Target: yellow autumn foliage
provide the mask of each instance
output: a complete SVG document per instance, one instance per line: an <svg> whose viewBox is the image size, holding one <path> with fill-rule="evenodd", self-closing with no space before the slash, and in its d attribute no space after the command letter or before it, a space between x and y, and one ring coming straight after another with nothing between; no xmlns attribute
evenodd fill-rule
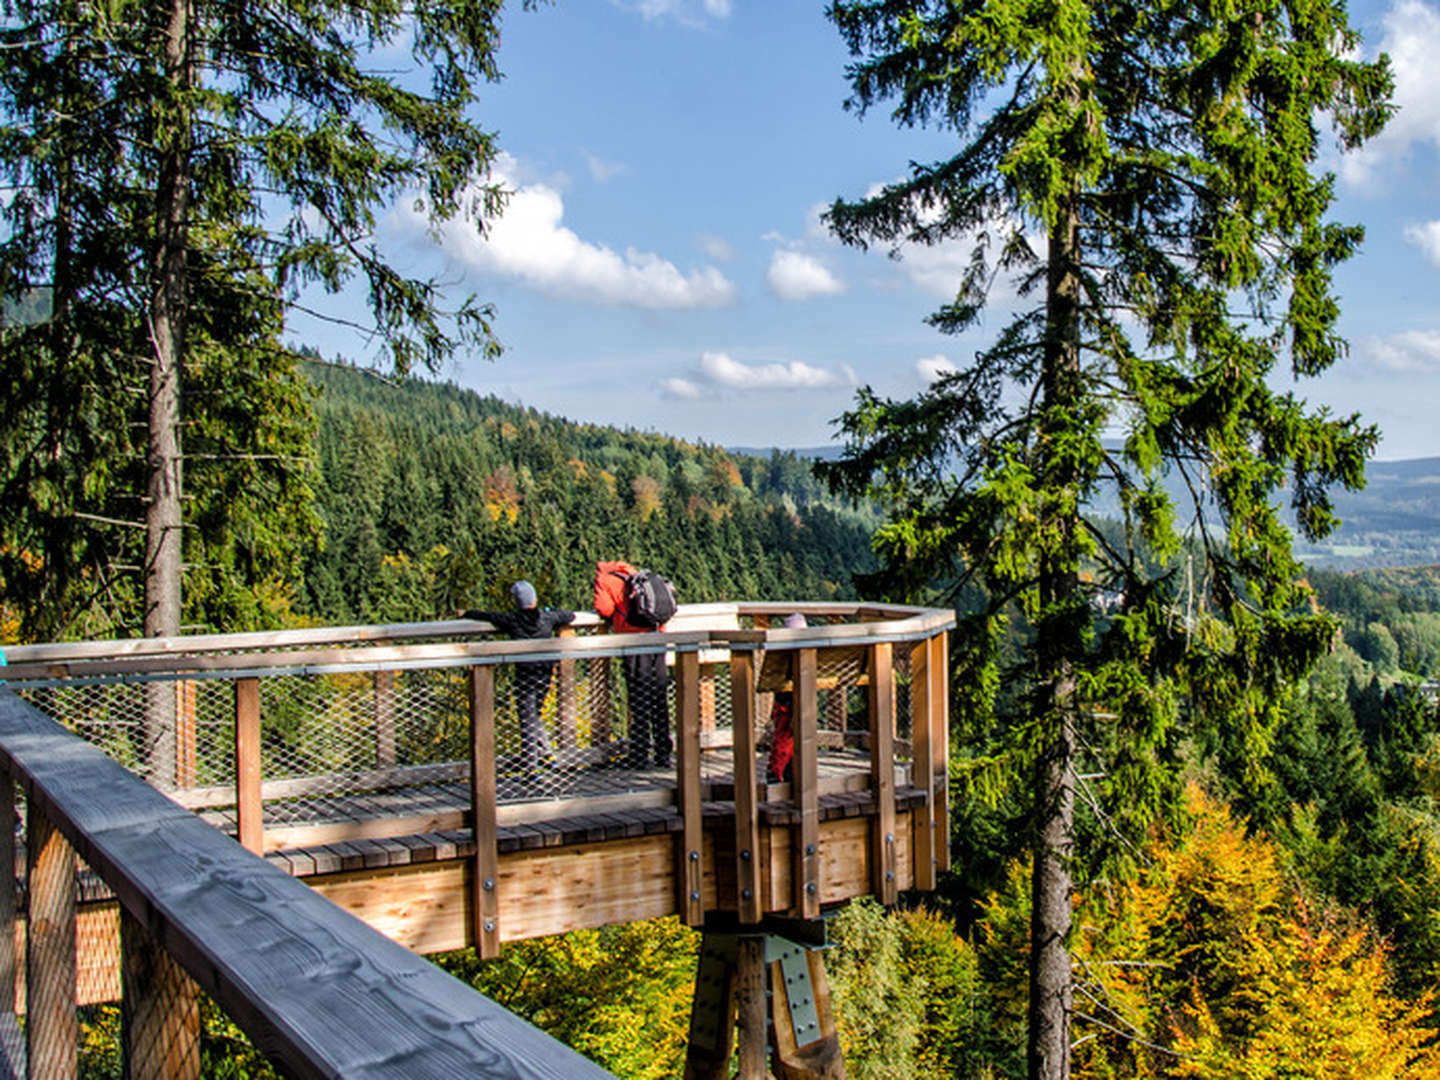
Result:
<svg viewBox="0 0 1440 1080"><path fill-rule="evenodd" d="M1430 1000L1406 1001L1389 992L1387 946L1350 911L1311 904L1283 874L1274 844L1263 836L1248 836L1223 806L1191 791L1192 824L1187 834L1152 851L1153 862L1135 881L1100 892L1082 909L1075 949L1077 967L1075 1076L1098 1080L1125 1077L1194 1078L1204 1080L1440 1080Z"/></svg>

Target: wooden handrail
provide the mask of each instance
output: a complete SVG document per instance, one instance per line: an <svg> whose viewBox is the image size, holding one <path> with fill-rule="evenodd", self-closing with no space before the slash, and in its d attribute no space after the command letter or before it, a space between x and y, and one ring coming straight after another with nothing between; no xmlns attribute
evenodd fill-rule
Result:
<svg viewBox="0 0 1440 1080"><path fill-rule="evenodd" d="M0 770L24 788L31 813L46 820L112 889L128 914L212 997L286 1075L304 1078L359 1076L383 1080L503 1075L597 1079L611 1075L433 965L406 950L205 824L9 691L0 690Z"/></svg>
<svg viewBox="0 0 1440 1080"><path fill-rule="evenodd" d="M45 655L43 651L70 646L22 646L6 648L10 663L0 678L15 680L106 678L116 676L161 676L181 671L200 677L291 668L322 670L374 670L379 668L520 660L559 660L620 655L624 652L708 648L763 648L777 650L918 640L955 627L953 612L930 609L907 609L903 617L792 629L744 630L718 629L559 638L540 641L497 641L295 649L292 642L278 640L285 632L276 632L271 652L225 652L190 649L191 638L153 640L154 649L138 650L129 642L87 642L82 656ZM826 607L844 607L849 614L861 611L859 605L777 605L785 612ZM488 623L458 620L470 635L494 630ZM101 646L117 646L116 654L103 653ZM899 609L889 608L884 613L899 614ZM881 609L864 609L879 615ZM230 635L257 638L263 635Z"/></svg>
<svg viewBox="0 0 1440 1080"><path fill-rule="evenodd" d="M193 656L219 652L257 652L331 645L352 647L369 643L401 643L418 639L465 637L494 632L492 624L480 620L448 619L412 623L318 627L244 633L191 635L161 638L133 638L4 646L8 660L13 667L92 660L184 655ZM680 620L731 619L741 616L769 617L797 612L810 617L853 617L868 621L901 621L934 612L930 609L910 606L844 602L754 602L750 603L682 604L677 615ZM572 625L578 629L592 629L604 624L594 612L580 611Z"/></svg>

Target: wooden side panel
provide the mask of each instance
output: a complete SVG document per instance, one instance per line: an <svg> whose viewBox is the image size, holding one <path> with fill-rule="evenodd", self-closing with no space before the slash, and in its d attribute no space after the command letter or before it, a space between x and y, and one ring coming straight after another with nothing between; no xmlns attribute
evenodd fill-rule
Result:
<svg viewBox="0 0 1440 1080"><path fill-rule="evenodd" d="M79 1029L76 1011L75 856L72 846L32 801L27 818L27 852L30 914L27 941L27 1007L26 1045L30 1080L70 1080L77 1075Z"/></svg>
<svg viewBox="0 0 1440 1080"><path fill-rule="evenodd" d="M75 903L74 855L45 822L53 823L180 964L268 1056L282 1076L365 1076L373 1080L414 1080L504 1073L567 1080L609 1075L544 1033L320 899L304 884L235 845L83 741L9 694L0 694L0 766L21 778L32 813L31 929L30 1074L34 1079L75 1076L74 922L66 909ZM36 1070L51 1049L67 1058ZM71 1038L45 1029L68 1023Z"/></svg>
<svg viewBox="0 0 1440 1080"><path fill-rule="evenodd" d="M872 821L871 853L872 887L874 894L883 904L893 905L898 897L896 861L893 700L893 647L889 642L870 646L869 667L871 675L869 689L869 710L871 753L871 789L876 799L877 815Z"/></svg>
<svg viewBox="0 0 1440 1080"><path fill-rule="evenodd" d="M793 908L797 916L804 918L818 918L820 908L818 782L818 717L817 650L810 648L795 652L793 725L795 740L793 795L800 819L792 831L794 876Z"/></svg>
<svg viewBox="0 0 1440 1080"><path fill-rule="evenodd" d="M731 696L734 744L735 821L737 894L734 900L740 923L754 923L760 921L762 899L758 815L755 731L755 675L753 653L734 652L731 661Z"/></svg>
<svg viewBox="0 0 1440 1080"><path fill-rule="evenodd" d="M236 804L239 843L256 854L263 852L263 833L261 779L261 750L259 680L253 677L235 680L235 736Z"/></svg>
<svg viewBox="0 0 1440 1080"><path fill-rule="evenodd" d="M699 926L704 920L701 859L703 850L700 775L700 668L698 652L683 652L676 655L677 698L678 708L677 726L678 742L677 750L678 788L683 830L677 850L676 882L680 890L678 905L683 921L692 926Z"/></svg>
<svg viewBox="0 0 1440 1080"><path fill-rule="evenodd" d="M470 668L472 813L475 842L474 869L471 882L473 891L472 908L475 920L473 938L483 959L499 956L501 938L497 887L499 871L496 811L494 693L494 668L488 664Z"/></svg>

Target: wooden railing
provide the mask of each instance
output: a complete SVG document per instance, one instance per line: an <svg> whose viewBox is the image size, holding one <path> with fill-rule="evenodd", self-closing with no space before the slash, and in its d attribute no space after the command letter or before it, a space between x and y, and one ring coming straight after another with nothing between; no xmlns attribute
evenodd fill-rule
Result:
<svg viewBox="0 0 1440 1080"><path fill-rule="evenodd" d="M220 834L7 690L0 690L0 836L0 867L16 863L14 816L16 786L24 795L26 895L23 971L15 946L20 911L13 874L0 872L0 1026L6 1064L27 1061L30 1080L76 1077L79 1033L76 1006L75 889L77 857L113 891L121 906L124 1042L127 1077L184 1080L200 1076L200 1029L197 990L209 995L284 1075L305 1078L363 1077L367 1080L473 1077L599 1078L609 1074L353 917ZM17 1005L23 992L26 1011L24 1054L15 1044Z"/></svg>
<svg viewBox="0 0 1440 1080"><path fill-rule="evenodd" d="M251 852L449 829L474 831L473 940L487 957L514 935L502 920L497 889L500 828L555 814L560 801L602 810L623 806L673 806L679 818L675 910L692 926L702 923L701 855L704 802L734 801L734 894L717 902L748 924L763 916L756 837L762 801L792 804L789 915L813 917L824 897L817 837L821 797L842 789L870 794L870 891L890 903L897 891L895 803L897 776L921 793L910 853L914 887L930 890L947 862L947 636L953 613L897 605L778 603L686 605L664 634L594 634L595 616L581 615L578 636L539 642L465 641L493 628L465 621L108 643L59 644L10 648L5 677L32 702L124 757L135 749L126 740L163 697L173 753L161 763L127 760L189 811L231 813L236 836ZM622 707L611 661L631 653L664 651L673 674L674 765L669 778L611 771L616 795L588 795L593 770L609 764ZM526 660L556 661L556 697L548 715L559 770L533 781L515 776L502 743L514 733L496 721L511 702L496 678ZM314 797L447 782L468 784L466 805L345 826L275 823L275 811ZM336 758L316 766L303 738L295 750L308 760L276 772L277 737L264 731L267 710L297 712L311 700L299 691L328 681L353 694L336 728L359 733ZM769 713L767 696L781 680L794 696L794 780L768 784L757 752ZM865 756L850 777L821 781L820 757L842 753ZM132 712L107 728L108 696L130 693ZM413 698L432 710L422 725L402 723ZM775 625L794 611L806 615L812 625L789 630ZM305 716L319 742L329 738L326 716ZM297 687L294 702L276 702L279 686Z"/></svg>

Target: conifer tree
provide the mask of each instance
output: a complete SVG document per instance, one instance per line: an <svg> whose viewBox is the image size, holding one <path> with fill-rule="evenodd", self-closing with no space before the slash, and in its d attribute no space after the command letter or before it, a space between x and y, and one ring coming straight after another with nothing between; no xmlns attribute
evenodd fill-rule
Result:
<svg viewBox="0 0 1440 1080"><path fill-rule="evenodd" d="M956 150L857 202L836 201L827 218L841 240L860 246L966 242L974 253L954 298L929 319L947 334L975 327L997 274L1018 279L1018 314L972 362L910 401L884 400L866 388L840 422L849 451L827 474L837 488L883 499L890 517L875 539L888 570L879 584L898 594L935 582L982 582L993 601L960 641L978 676L955 679L971 719L982 723L999 684L993 668L1001 608L1014 601L1033 630L1023 659L1028 693L1010 724L1012 752L1033 771L1033 866L1028 1075L1049 1080L1068 1075L1073 982L1069 946L1074 869L1078 753L1107 757L1095 799L1121 827L1157 808L1181 699L1217 723L1217 749L1231 763L1252 762L1263 747L1276 687L1301 672L1327 644L1330 625L1310 608L1277 499L1284 486L1300 531L1317 538L1335 525L1327 486L1360 484L1375 430L1271 387L1279 362L1299 377L1319 375L1344 354L1330 272L1361 243L1361 229L1326 220L1334 179L1316 172L1325 116L1348 148L1376 133L1387 117L1388 65L1354 59L1356 38L1338 1L1245 0L1235 3L1096 3L1092 0L855 0L827 9L852 51L850 107L862 112L886 102L897 124L953 132ZM1108 490L1118 499L1126 530L1118 544L1087 518L1087 507ZM1188 534L1199 559L1191 572L1150 572L1148 554L1173 561ZM1184 510L1167 493L1167 479L1194 495ZM1091 716L1100 707L1120 718L1097 726Z"/></svg>
<svg viewBox="0 0 1440 1080"><path fill-rule="evenodd" d="M378 214L405 198L432 222L464 212L494 213L500 192L484 180L495 144L469 113L480 84L495 77L500 0L449 0L412 6L383 0L15 0L0 19L6 62L0 73L0 167L13 190L0 249L0 295L13 307L44 293L52 303L42 326L10 326L0 336L5 371L21 392L8 400L1 436L8 476L21 476L26 497L6 504L4 540L7 585L33 592L26 609L51 613L77 602L76 581L103 592L126 561L123 525L143 518L145 545L134 559L144 580L143 632L154 636L179 632L183 535L194 524L183 511L191 421L206 427L206 400L182 403L190 363L222 355L236 373L278 372L261 397L278 396L279 446L227 445L223 456L280 465L299 456L309 421L293 426L298 387L280 341L287 307L363 285L369 318L349 302L335 318L371 330L396 369L438 364L458 347L494 354L489 309L469 298L452 305L436 281L406 276L372 241ZM117 491L134 457L145 460L139 490ZM51 617L32 624L50 630L65 621Z"/></svg>

